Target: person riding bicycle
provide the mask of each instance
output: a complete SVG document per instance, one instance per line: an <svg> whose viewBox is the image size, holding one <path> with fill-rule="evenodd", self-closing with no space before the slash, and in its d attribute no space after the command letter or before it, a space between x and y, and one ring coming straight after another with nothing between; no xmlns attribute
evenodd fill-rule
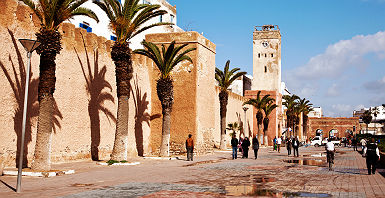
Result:
<svg viewBox="0 0 385 198"><path fill-rule="evenodd" d="M334 164L334 159L335 147L334 143L332 143L330 138L329 137L328 141L325 146L325 150L327 151L327 161L329 164L329 170L332 170L332 164Z"/></svg>

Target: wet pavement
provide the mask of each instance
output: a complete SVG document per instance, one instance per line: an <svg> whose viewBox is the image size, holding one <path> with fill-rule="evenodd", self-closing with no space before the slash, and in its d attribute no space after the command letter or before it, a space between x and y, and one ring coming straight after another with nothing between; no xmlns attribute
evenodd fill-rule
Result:
<svg viewBox="0 0 385 198"><path fill-rule="evenodd" d="M231 151L219 152L210 155L194 157L195 161L175 160L152 160L140 158L135 158L142 163L136 166L126 167L112 167L98 166L92 161L56 165L52 168L74 168L77 172L72 175L67 175L51 178L23 178L23 193L17 194L11 190L16 182L16 177L0 176L0 197L64 197L68 198L93 197L200 197L332 197L385 197L385 179L381 174L367 175L365 160L359 153L347 148L338 148L335 158L334 171L329 171L326 165L326 156L323 148L308 147L300 149L300 157L289 156L283 147L280 154L270 148L261 148L257 159L231 159ZM248 156L253 156L251 151ZM383 174L383 169L378 170Z"/></svg>

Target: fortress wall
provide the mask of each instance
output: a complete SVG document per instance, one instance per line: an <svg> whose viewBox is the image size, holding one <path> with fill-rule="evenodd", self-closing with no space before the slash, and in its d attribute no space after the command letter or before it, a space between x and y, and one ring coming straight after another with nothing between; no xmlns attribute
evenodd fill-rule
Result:
<svg viewBox="0 0 385 198"><path fill-rule="evenodd" d="M52 137L52 162L80 159L90 159L91 131L90 118L100 118L100 123L93 127L100 127L100 134L99 155L101 159L108 159L112 150L115 131L115 121L108 119L102 111L90 115L88 107L91 95L86 91L86 81L81 68L80 60L88 76L87 62L83 43L84 39L90 61L91 73L94 77L95 59L97 54L98 58L97 64L100 75L101 68L106 67L105 76L101 75L101 79L95 81L96 83L104 81L108 82L112 89L106 88L102 91L113 96L113 102L106 100L102 105L116 117L117 105L114 65L110 57L112 42L79 28L75 28L72 24L64 23L59 30L63 34L62 45L63 49L56 59L57 68L56 73L56 89L54 96L60 113L56 113L55 131ZM25 93L22 88L11 89L11 84L17 84L12 66L14 66L17 78L20 78L21 71L18 66L26 66L26 52L17 39L21 38L36 39L35 34L38 30L39 23L28 7L14 0L2 0L0 4L0 34L1 44L0 62L4 69L0 71L0 85L3 89L0 93L0 122L2 126L0 130L0 155L6 153L12 155L8 165L14 165L17 147L18 136L16 132L21 133L22 101L16 99L14 93L21 94L21 99ZM134 76L131 82L133 88L130 99L129 120L129 156L136 156L139 150L148 153L150 131L149 122L151 111L151 97L148 72L144 57L134 56ZM31 130L27 131L26 138L29 162L31 162L35 143L37 119L36 111L38 103L36 100L37 82L34 86L30 85L30 97L35 93L35 97L28 100L36 102L30 106L35 113L31 120ZM38 78L39 70L39 56L34 52L32 56L32 81ZM11 83L6 77L5 72L9 74ZM12 37L17 40L12 42ZM33 111L28 113L33 116ZM141 145L137 149L137 143Z"/></svg>
<svg viewBox="0 0 385 198"><path fill-rule="evenodd" d="M214 125L213 112L209 110L213 105L213 86L214 88L213 74L215 66L215 45L196 32L185 32L181 33L153 34L146 35L146 40L159 45L163 44L168 45L175 40L177 44L181 44L188 43L189 45L183 49L185 50L193 47L198 49L187 54L191 57L193 63L184 61L175 67L172 73L172 77L174 81L174 103L171 115L171 122L170 137L171 135L170 149L172 154L178 154L185 151L185 141L189 133L192 134L195 141L196 147L195 151L199 153L204 153L209 146L204 146L206 141L211 142L210 134ZM162 110L161 105L156 92L156 81L159 77L159 71L153 63L149 63L149 67L152 91L152 111L153 115L161 115ZM162 116L151 121L151 141L150 145L154 153L159 153L159 149L162 135Z"/></svg>
<svg viewBox="0 0 385 198"><path fill-rule="evenodd" d="M244 125L245 115L243 108L243 103L248 99L244 97L234 93L230 92L229 95L227 108L226 121L226 126L230 123L238 122L242 127L246 126L245 131L240 131L235 134L238 139L241 132L243 137L248 136L248 137L252 136L253 126L253 120L255 120L255 115L253 118L253 108L250 104L245 106L249 108L246 112L246 125ZM220 142L220 109L219 94L220 90L219 87L216 87L215 104L215 124L214 141L217 148L219 148ZM227 137L226 141L227 145L227 148L231 148L231 137L229 134L233 132L230 130L226 130Z"/></svg>

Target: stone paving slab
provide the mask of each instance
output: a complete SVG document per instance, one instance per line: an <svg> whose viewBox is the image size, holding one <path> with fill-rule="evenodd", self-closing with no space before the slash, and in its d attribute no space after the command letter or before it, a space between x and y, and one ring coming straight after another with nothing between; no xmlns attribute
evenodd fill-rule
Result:
<svg viewBox="0 0 385 198"><path fill-rule="evenodd" d="M72 175L67 175L51 178L37 178L23 177L22 188L22 193L17 194L12 190L16 183L16 177L0 176L0 197L133 197L250 197L254 196L265 197L385 197L385 179L381 174L367 175L365 160L359 153L347 148L337 148L334 171L327 170L323 148L307 147L309 148L300 148L300 157L287 156L286 149L282 148L280 154L270 148L264 148L260 149L258 160L250 159L240 159L232 160L230 152L217 152L211 155L194 157L194 162L186 161L184 156L178 160L153 160L137 158L132 160L140 161L140 165L123 167L109 167L99 166L94 162L90 161L52 165L56 168L69 169L75 169L76 173ZM299 163L287 163L291 160ZM251 150L248 156L252 156Z"/></svg>

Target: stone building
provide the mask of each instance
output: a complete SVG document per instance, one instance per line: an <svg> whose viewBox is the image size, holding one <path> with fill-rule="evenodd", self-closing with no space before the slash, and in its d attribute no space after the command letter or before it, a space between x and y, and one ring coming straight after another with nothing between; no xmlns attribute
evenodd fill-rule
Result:
<svg viewBox="0 0 385 198"><path fill-rule="evenodd" d="M355 117L348 118L340 117L342 118L321 117L322 118L309 117L308 122L308 137L312 137L316 136L316 131L322 130L323 131L322 135L325 139L325 137L333 136L340 137L340 138L349 136L349 132L352 136L352 134L358 134L361 129L361 127L359 123L359 119Z"/></svg>
<svg viewBox="0 0 385 198"><path fill-rule="evenodd" d="M62 36L62 50L56 59L56 88L54 96L56 102L54 124L52 136L51 159L52 163L82 159L91 159L91 146L97 146L99 159L108 160L114 143L115 123L117 108L115 68L110 56L112 41L69 23L65 23L58 29ZM186 62L180 63L173 73L175 101L171 119L171 152L176 154L185 152L184 147L184 142L189 133L193 134L196 142L196 152L200 154L212 151L214 147L219 146L220 139L219 90L214 83L215 53L215 44L196 32L179 32L164 34L151 34L146 36L146 40L159 44L169 44L173 39L178 44L186 43L198 49L189 54L193 60L193 64ZM0 5L0 39L4 42L0 42L0 85L2 89L0 97L0 156L8 155L10 160L4 164L11 166L15 165L16 154L20 145L22 100L20 96L24 87L21 76L25 76L25 51L17 39L22 38L35 39L35 34L39 29L39 21L29 8L17 0L1 0ZM133 60L134 73L131 82L132 88L129 100L128 143L128 156L142 156L157 155L159 147L161 134L161 107L155 91L155 81L158 75L154 65L150 60L142 56L134 55ZM36 98L39 69L39 57L34 51L32 58L30 93L25 148L29 164L32 160L36 140L37 108L38 103ZM249 110L245 112L242 108L246 98L230 92L228 102L227 119L228 123L237 121L248 129L242 133L250 133L253 128L253 111ZM91 104L92 97L96 97L86 87L86 79L99 79L95 83L110 84L103 88L100 94L110 95L114 100L106 100L98 104ZM90 112L89 105L104 107L102 108L112 113L108 116L102 111ZM230 135L227 140L229 145Z"/></svg>
<svg viewBox="0 0 385 198"><path fill-rule="evenodd" d="M146 22L145 25L160 22L166 22L173 23L173 25L161 26L155 27L147 30L134 37L130 42L130 47L133 49L143 48L140 42L145 39L145 34L163 33L180 32L184 32L177 24L177 13L176 6L172 6L165 0L140 0L140 3L147 4L156 4L161 6L160 9L167 11L167 14L154 18ZM109 20L106 14L95 4L91 1L87 1L81 6L83 7L91 9L96 13L99 19L99 23L87 17L83 16L76 16L72 19L68 21L76 26L84 29L88 32L92 32L98 36L102 36L109 40L113 40L117 38L108 27L109 23ZM120 0L123 5L125 0Z"/></svg>
<svg viewBox="0 0 385 198"><path fill-rule="evenodd" d="M266 25L262 26L256 26L253 35L253 77L251 89L245 92L245 97L250 98L256 98L258 91L261 91L261 97L268 94L273 98L278 106L269 116L270 121L269 128L267 132L268 140L267 140L270 146L274 137L282 135L283 121L282 111L281 76L281 36L279 27L276 25ZM253 134L257 134L257 126L256 119L254 119L254 123ZM254 108L254 118L257 112ZM262 143L264 141L260 138Z"/></svg>

